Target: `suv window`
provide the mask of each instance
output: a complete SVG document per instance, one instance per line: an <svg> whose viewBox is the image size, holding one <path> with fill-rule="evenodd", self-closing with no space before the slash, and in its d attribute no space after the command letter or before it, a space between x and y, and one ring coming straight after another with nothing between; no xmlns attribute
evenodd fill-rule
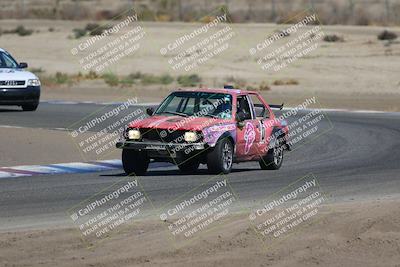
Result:
<svg viewBox="0 0 400 267"><path fill-rule="evenodd" d="M232 111L232 96L228 94L215 93L209 92L175 92L168 96L163 102L154 114L172 114L178 113L178 115L190 116L207 117L212 117L226 119L230 119Z"/></svg>
<svg viewBox="0 0 400 267"><path fill-rule="evenodd" d="M18 66L17 62L10 56L3 52L0 52L0 68L17 68Z"/></svg>
<svg viewBox="0 0 400 267"><path fill-rule="evenodd" d="M257 95L251 94L250 96L254 106L256 117L260 119L265 118L270 118L269 109L265 107L265 106Z"/></svg>
<svg viewBox="0 0 400 267"><path fill-rule="evenodd" d="M247 96L238 96L237 99L237 113L241 112L244 113L245 117L245 121L246 120L252 119L252 117L251 110L249 102L247 98Z"/></svg>

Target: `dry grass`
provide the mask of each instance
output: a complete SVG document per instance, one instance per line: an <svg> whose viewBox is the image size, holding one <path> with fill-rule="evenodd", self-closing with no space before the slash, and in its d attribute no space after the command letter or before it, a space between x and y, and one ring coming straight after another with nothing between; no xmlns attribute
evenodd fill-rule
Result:
<svg viewBox="0 0 400 267"><path fill-rule="evenodd" d="M298 85L299 83L299 81L295 79L282 79L284 80L278 79L273 82L273 85L277 86L288 85Z"/></svg>

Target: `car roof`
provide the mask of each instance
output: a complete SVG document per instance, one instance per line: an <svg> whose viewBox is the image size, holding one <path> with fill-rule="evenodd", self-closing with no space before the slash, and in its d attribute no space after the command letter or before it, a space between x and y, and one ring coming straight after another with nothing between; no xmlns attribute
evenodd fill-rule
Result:
<svg viewBox="0 0 400 267"><path fill-rule="evenodd" d="M0 52L6 52L6 50L5 50L1 48L0 47Z"/></svg>
<svg viewBox="0 0 400 267"><path fill-rule="evenodd" d="M202 92L221 93L234 95L251 93L256 93L255 91L251 91L238 89L232 89L214 88L184 88L176 90L173 92Z"/></svg>

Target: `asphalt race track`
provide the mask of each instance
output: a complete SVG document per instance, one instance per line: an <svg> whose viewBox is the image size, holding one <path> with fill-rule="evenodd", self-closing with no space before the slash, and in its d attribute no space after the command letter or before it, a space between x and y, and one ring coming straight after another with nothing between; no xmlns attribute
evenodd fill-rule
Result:
<svg viewBox="0 0 400 267"><path fill-rule="evenodd" d="M250 207L256 200L261 200L303 176L312 173L316 176L322 188L332 201L350 201L362 199L379 199L392 197L400 193L400 114L392 113L364 113L327 111L331 124L324 120L319 127L331 130L286 154L282 168L277 171L262 171L256 162L235 165L232 173L227 176L230 184L239 197L240 208ZM81 201L91 196L124 177L123 170L114 170L104 172L38 176L0 179L0 230L14 229L20 227L73 226L66 214L67 210ZM0 125L55 129L67 127L99 108L99 105L89 104L57 104L41 103L37 112L22 112L15 108L0 107ZM203 165L198 173L193 175L181 175L176 167L159 168L149 171L147 176L140 177L140 181L156 208L180 196L211 178ZM0 143L1 150L1 142L7 142L7 137L2 136Z"/></svg>

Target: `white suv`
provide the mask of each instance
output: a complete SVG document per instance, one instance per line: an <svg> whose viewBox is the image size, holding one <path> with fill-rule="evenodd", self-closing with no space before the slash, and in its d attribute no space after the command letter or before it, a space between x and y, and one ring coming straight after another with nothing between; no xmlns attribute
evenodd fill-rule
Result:
<svg viewBox="0 0 400 267"><path fill-rule="evenodd" d="M32 111L36 110L39 104L40 92L40 82L37 76L28 71L22 69L27 68L27 63L19 63L6 51L0 48L0 105L16 105L21 106L24 111Z"/></svg>

